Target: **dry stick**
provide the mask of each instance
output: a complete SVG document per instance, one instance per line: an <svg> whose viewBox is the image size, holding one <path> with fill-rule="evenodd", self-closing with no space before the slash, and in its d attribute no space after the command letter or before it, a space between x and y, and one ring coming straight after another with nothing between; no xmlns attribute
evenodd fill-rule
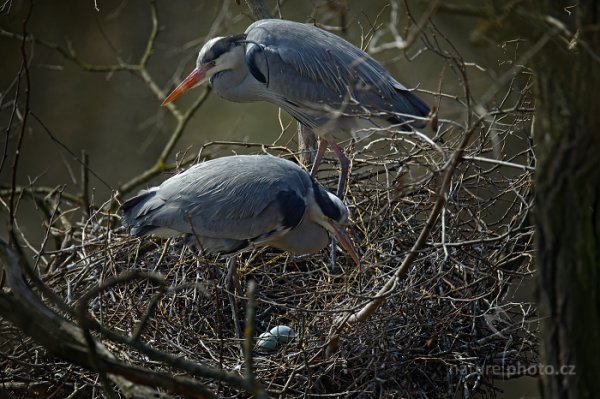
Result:
<svg viewBox="0 0 600 399"><path fill-rule="evenodd" d="M147 182L151 179L167 169L166 161L172 152L183 133L189 121L195 112L205 101L211 91L210 87L206 87L203 93L183 115L173 103L169 103L166 107L177 120L177 124L169 140L163 149L158 159L153 166L139 175L119 187L118 192L122 194L127 192L138 186ZM141 78L145 81L158 98L163 99L165 95L152 78L145 67L148 60L151 54L158 31L158 20L155 1L151 1L152 24L152 30L144 53L136 70Z"/></svg>
<svg viewBox="0 0 600 399"><path fill-rule="evenodd" d="M20 247L15 247L16 253L0 239L0 268L7 270L8 283L16 297L16 305L3 303L0 295L0 315L11 321L49 351L55 353L73 363L90 368L87 351L76 346L85 345L82 330L46 306L30 289L31 282L63 312L77 318L80 314L68 306L33 273L31 267L26 261ZM250 392L254 387L248 387L244 379L237 375L193 362L176 355L160 351L140 341L134 337L126 337L115 333L88 316L87 321L92 328L100 332L110 340L132 347L155 361L183 370L194 375L217 380L228 384L236 388ZM100 292L113 286L137 279L145 279L161 286L167 285L164 279L155 273L144 273L137 269L107 280L85 293L79 300L79 307ZM132 366L112 363L106 367L114 369L112 374L119 374L127 378L130 373L144 375L133 380L145 385L161 386L174 392L184 393L189 387L191 379L184 377L176 377L183 379L177 383L183 383L182 391L177 388L169 388L173 383L169 374L160 375L160 383L153 385L147 383L153 379L145 378L144 369L133 370ZM67 336L60 338L58 350L52 333L64 332ZM107 362L106 356L112 356L102 345L102 365ZM7 311L14 314L14 319L1 311L4 304ZM23 278L23 271L31 280L30 284L26 284ZM62 345L70 349L76 349L74 353L69 353ZM45 324L60 325L58 330ZM118 378L124 384L123 378L110 375L111 379ZM24 309L24 312L14 312L14 309ZM31 325L30 320L36 320L36 325ZM114 372L117 368L123 373ZM40 330L40 326L45 326Z"/></svg>
<svg viewBox="0 0 600 399"><path fill-rule="evenodd" d="M57 190L58 198L53 204L49 204L47 212L51 212L47 216L48 227L47 227L41 242L39 251L34 256L34 262L35 262L33 267L34 273L40 273L39 268L39 263L42 258L43 253L47 243L50 237L50 233L55 220L60 219L67 219L61 216L60 205L60 196L62 192L62 189ZM52 200L48 199L48 203ZM46 208L46 204L44 204L44 208Z"/></svg>
<svg viewBox="0 0 600 399"><path fill-rule="evenodd" d="M176 368L183 370L194 375L217 380L228 384L236 388L251 391L242 378L235 374L213 368L187 360L179 355L175 355L167 352L160 351L142 342L134 335L131 337L122 336L105 327L97 322L92 318L88 318L88 321L94 330L98 331L109 339L115 342L130 346L147 356L152 360ZM117 284L121 284L140 279L145 279L154 283L162 287L166 287L167 283L158 273L148 273L137 270L132 270L109 279L86 292L78 301L88 301L102 291L107 290ZM143 327L139 323L136 331ZM174 291L180 288L184 288L184 286L169 290Z"/></svg>
<svg viewBox="0 0 600 399"><path fill-rule="evenodd" d="M139 384L152 387L160 387L187 397L216 397L203 384L189 377L177 376L130 365L117 359L99 342L90 335L86 338L90 344L86 344L85 329L80 328L53 310L47 307L31 289L29 284L24 280L23 269L30 270L24 259L16 253L7 244L0 240L0 267L6 272L8 285L11 289L11 295L0 292L0 315L14 324L50 352L80 366L97 371L110 370L109 378L119 386L125 384L138 391L148 388L133 384ZM251 392L257 388L248 386L245 380L233 374L194 363L177 356L158 351L139 342L131 342L116 334L107 334L105 329L98 328L97 322L85 313L85 323L88 327L101 330L108 338L116 342L127 344L156 361L163 361L167 364L196 374L226 382L237 388ZM87 309L86 302L99 292L115 284L130 281L137 278L148 279L160 285L166 284L162 278L154 274L133 271L104 282L97 287L85 293L79 302L79 317L83 309ZM95 358L91 360L89 349L95 347ZM152 396L146 391L147 397ZM20 312L14 311L21 308Z"/></svg>
<svg viewBox="0 0 600 399"><path fill-rule="evenodd" d="M89 219L91 215L89 192L89 158L88 153L84 150L82 150L81 155L82 162L81 169L81 199L85 214Z"/></svg>
<svg viewBox="0 0 600 399"><path fill-rule="evenodd" d="M72 49L65 48L55 43L34 37L26 37L0 28L0 36L18 40L22 40L31 41L36 44L57 52L64 58L72 62L85 71L90 72L110 73L120 71L127 71L141 75L141 71L144 70L148 60L151 55L158 32L158 21L156 9L156 2L152 0L150 2L152 25L152 29L144 52L138 64L133 64L121 63L106 65L96 65L88 63L77 56Z"/></svg>
<svg viewBox="0 0 600 399"><path fill-rule="evenodd" d="M105 289L110 288L116 285L120 282L125 282L136 279L139 276L148 278L149 280L159 284L164 289L166 283L161 276L153 274L146 275L142 272L135 270L105 281L93 289L89 290L82 296L78 302L77 312L85 341L87 345L87 351L89 355L89 361L93 369L98 371L101 383L106 394L111 398L116 398L118 397L110 385L107 372L111 369L102 360L98 351L96 341L91 334L91 330L94 324L93 320L88 314L88 303L90 299L96 296ZM178 392L190 397L206 397L210 398L215 397L214 394L201 384L193 383L197 385L187 392ZM164 374L164 376L169 376L169 374ZM138 339L134 336L134 340Z"/></svg>
<svg viewBox="0 0 600 399"><path fill-rule="evenodd" d="M422 247L426 244L426 240L446 202L447 192L455 170L462 158L462 155L471 136L483 120L483 117L477 120L465 134L459 146L450 159L448 164L438 193L438 197L434 206L418 238L402 263L379 291L375 297L373 298L356 313L341 317L336 320L328 349L332 350L336 348L342 329L346 326L367 320L385 301L388 295L394 291L399 280L406 275L411 265L417 257Z"/></svg>
<svg viewBox="0 0 600 399"><path fill-rule="evenodd" d="M394 2L391 3L391 8L389 28L388 28L394 37L393 41L379 45L376 44L377 40L370 40L367 46L369 54L375 54L387 50L393 49L405 51L414 44L427 23L431 20L432 16L436 13L442 2L441 0L437 0L432 2L428 2L428 6L419 20L418 22L413 20L414 26L408 32L405 40L398 33L396 27L398 24L398 5ZM408 6L405 0L405 5L408 10Z"/></svg>
<svg viewBox="0 0 600 399"><path fill-rule="evenodd" d="M47 126L37 114L30 110L29 114L37 121L44 131L54 143L64 150L77 162L84 167L84 161L73 152L67 145L57 138L57 136L53 134L49 127ZM88 169L89 172L95 177L104 185L109 189L112 189L111 185L100 176L92 170Z"/></svg>
<svg viewBox="0 0 600 399"><path fill-rule="evenodd" d="M183 133L192 116L195 112L204 102L208 97L210 90L207 88L199 98L194 103L186 113L182 115L177 111L177 113L173 113L177 120L177 125L168 142L163 149L157 161L153 166L134 178L120 186L117 191L122 194L129 192L134 188L149 181L151 179L167 169L166 160L173 150Z"/></svg>
<svg viewBox="0 0 600 399"><path fill-rule="evenodd" d="M135 325L131 335L131 340L139 340L142 334L144 329L147 325L150 319L158 305L160 300L165 296L166 292L164 286L159 289L157 293L152 296L146 309L140 320Z"/></svg>
<svg viewBox="0 0 600 399"><path fill-rule="evenodd" d="M9 145L10 131L13 121L14 115L18 113L18 104L20 85L23 73L25 74L25 103L24 110L15 150L15 156L12 165L8 207L9 213L9 221L8 225L9 241L15 239L14 243L17 245L15 228L17 203L15 202L17 197L17 170L23 142L29 110L30 94L30 81L28 60L25 45L27 38L27 25L32 14L33 6L33 0L30 0L29 8L26 16L22 23L23 31L21 42L21 47L22 63L18 73L16 84L16 90L14 104L6 131L6 139L3 157L0 163L0 172L3 167L7 156L7 150ZM4 281L5 277L4 272L0 272L0 288L4 288Z"/></svg>
<svg viewBox="0 0 600 399"><path fill-rule="evenodd" d="M26 34L20 35L0 29L0 36L20 40L24 43L29 41L58 52L66 59L76 64L85 71L92 72L106 72L128 71L142 79L159 100L166 95L156 83L146 68L148 62L152 54L159 30L158 16L155 0L150 0L150 6L152 27L143 53L138 64L119 63L110 65L96 65L90 64L78 57L73 52L54 43L34 38L29 38ZM146 182L164 170L166 160L173 150L190 118L196 110L205 100L208 92L205 92L184 115L172 104L166 108L177 118L177 125L172 135L155 164L140 175L119 187L118 191L123 194ZM25 118L29 112L24 112Z"/></svg>
<svg viewBox="0 0 600 399"><path fill-rule="evenodd" d="M89 355L86 349L82 330L53 310L47 307L33 291L23 277L22 268L23 259L9 246L4 241L0 240L0 266L6 274L11 293L0 292L0 315L12 323L51 353L80 366L91 369ZM142 374L143 369L126 365L118 360L100 343L95 343L99 358L107 369L111 369L111 379L116 385L126 387L129 391L134 390L139 394L143 393L147 395L156 394L154 390L132 384L131 381L137 381L154 382L150 376L151 372ZM160 383L153 386L161 386ZM21 310L16 313L15 309Z"/></svg>
<svg viewBox="0 0 600 399"><path fill-rule="evenodd" d="M243 333L242 331L236 304L235 293L236 290L234 286L235 285L239 286L239 278L237 275L237 265L238 263L237 256L230 256L227 261L227 274L225 278L225 290L229 299L230 307L232 314L232 320L233 320L236 332L236 339L243 339ZM240 355L243 355L244 351L244 345L242 342L240 348ZM237 280L237 284L234 284L234 280Z"/></svg>
<svg viewBox="0 0 600 399"><path fill-rule="evenodd" d="M246 4L249 9L255 18L260 19L268 19L272 18L272 14L266 6L263 0L245 0Z"/></svg>
<svg viewBox="0 0 600 399"><path fill-rule="evenodd" d="M250 280L247 285L247 291L246 318L244 330L244 341L243 348L245 368L245 376L248 387L252 389L252 394L259 399L266 399L268 396L260 384L257 383L253 367L253 362L252 353L254 345L254 321L256 306L255 299L256 283L254 280Z"/></svg>
<svg viewBox="0 0 600 399"><path fill-rule="evenodd" d="M247 284L247 294L246 317L243 337L244 339L243 350L246 373L246 377L250 385L255 383L255 377L253 369L252 355L253 345L254 325L253 327L255 312L255 295L256 283L254 280L250 280Z"/></svg>
<svg viewBox="0 0 600 399"><path fill-rule="evenodd" d="M25 134L25 130L27 126L27 118L29 113L30 95L30 80L28 60L26 49L27 25L32 14L33 6L33 1L30 0L30 4L25 18L22 22L23 34L23 38L21 42L21 49L22 64L19 73L19 81L23 73L25 77L25 89L24 93L25 103L23 112L23 116L15 150L15 157L12 165L11 184L11 191L9 201L9 221L8 228L10 232L14 231L14 227L16 215L16 210L17 204L15 203L16 197L16 192L15 192L17 177L17 172L23 141Z"/></svg>
<svg viewBox="0 0 600 399"><path fill-rule="evenodd" d="M25 38L21 35L8 31L4 30L0 28L0 36L18 40L30 40L36 44L57 52L66 59L74 63L84 70L90 72L98 72L107 73L126 70L132 72L137 70L137 65L128 64L96 65L90 64L84 61L68 50L55 43L36 38Z"/></svg>
<svg viewBox="0 0 600 399"><path fill-rule="evenodd" d="M199 162L202 158L205 149L212 146L222 145L243 147L247 148L256 147L260 147L263 153L269 154L269 150L284 152L298 160L298 153L293 151L286 147L280 146L265 145L264 143L216 140L203 144L197 154L189 156L180 161L168 164L159 162L145 172L120 187L127 191L120 191L121 194L130 190L136 186L144 183L148 181L153 177L162 172L166 172L175 171L183 167ZM0 195L4 194L5 190L0 190Z"/></svg>
<svg viewBox="0 0 600 399"><path fill-rule="evenodd" d="M17 185L14 189L15 195L20 196L28 196L33 199L35 199L38 197L43 197L54 194L58 187L30 186L21 186ZM62 199L74 204L79 204L80 200L78 196L71 194L63 192L62 195ZM0 197L6 197L11 195L12 190L9 186L4 184L0 184Z"/></svg>
<svg viewBox="0 0 600 399"><path fill-rule="evenodd" d="M118 395L110 384L110 380L107 373L107 370L104 366L104 364L100 358L96 344L96 340L92 336L88 320L86 307L80 305L79 311L80 327L82 328L84 340L87 345L87 351L89 355L89 361L92 368L98 372L100 381L105 394L110 399L118 399Z"/></svg>

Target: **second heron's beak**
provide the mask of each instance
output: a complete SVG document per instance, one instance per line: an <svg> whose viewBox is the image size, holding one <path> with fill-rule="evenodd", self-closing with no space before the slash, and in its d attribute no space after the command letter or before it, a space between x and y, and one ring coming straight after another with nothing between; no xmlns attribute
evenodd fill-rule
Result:
<svg viewBox="0 0 600 399"><path fill-rule="evenodd" d="M211 63L209 63L203 66L195 68L169 95L162 103L163 106L169 104L182 94L187 91L205 82L209 76L207 76L207 72L215 65Z"/></svg>
<svg viewBox="0 0 600 399"><path fill-rule="evenodd" d="M351 239L347 233L344 227L334 225L333 227L335 232L335 235L340 245L348 254L352 258L356 265L360 267L360 258L355 249Z"/></svg>

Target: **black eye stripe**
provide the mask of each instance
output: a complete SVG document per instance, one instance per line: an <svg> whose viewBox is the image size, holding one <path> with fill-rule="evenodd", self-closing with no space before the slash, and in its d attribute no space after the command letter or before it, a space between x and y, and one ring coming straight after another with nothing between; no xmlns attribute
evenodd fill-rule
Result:
<svg viewBox="0 0 600 399"><path fill-rule="evenodd" d="M340 221L341 215L342 217L341 211L337 205L332 201L324 190L313 180L313 190L316 202L325 216L337 221Z"/></svg>
<svg viewBox="0 0 600 399"><path fill-rule="evenodd" d="M240 35L236 35L224 37L213 43L211 47L206 52L201 60L203 64L215 60L228 51L234 46L240 45L242 40L244 40L246 36L244 33Z"/></svg>
<svg viewBox="0 0 600 399"><path fill-rule="evenodd" d="M232 43L228 41L222 40L223 41L219 41L213 45L210 52L208 53L212 56L212 60L213 60L221 56L221 55L229 50L232 44Z"/></svg>

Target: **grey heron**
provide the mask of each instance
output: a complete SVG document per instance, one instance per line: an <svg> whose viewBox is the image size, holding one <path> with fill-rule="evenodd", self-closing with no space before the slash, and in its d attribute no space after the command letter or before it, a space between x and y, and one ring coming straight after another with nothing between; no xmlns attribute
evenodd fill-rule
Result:
<svg viewBox="0 0 600 399"><path fill-rule="evenodd" d="M212 38L200 49L196 67L172 92L164 101L163 105L170 103L184 92L207 81L218 95L228 100L236 102L268 101L285 110L301 123L312 129L320 137L318 149L310 175L315 176L328 144L340 159L341 171L338 187L338 197L343 196L350 162L337 142L352 137L367 135L369 130L393 127L403 130L424 126L424 118L430 112L429 108L422 100L391 76L381 65L365 52L338 36L312 25L290 21L274 19L254 21L243 34Z"/></svg>
<svg viewBox="0 0 600 399"><path fill-rule="evenodd" d="M260 246L272 246L298 255L318 252L329 244L329 234L334 235L356 264L361 263L345 228L348 223L348 209L338 197L322 188L308 173L291 161L268 155L240 155L219 158L197 164L184 171L169 178L159 186L144 190L122 204L123 222L133 236L155 235L162 237L185 235L190 243L207 252L231 255Z"/></svg>

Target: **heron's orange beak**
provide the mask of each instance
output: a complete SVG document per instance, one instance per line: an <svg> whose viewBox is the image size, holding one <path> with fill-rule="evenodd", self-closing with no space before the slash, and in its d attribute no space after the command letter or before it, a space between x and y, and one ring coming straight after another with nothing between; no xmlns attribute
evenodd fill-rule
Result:
<svg viewBox="0 0 600 399"><path fill-rule="evenodd" d="M200 84L204 83L208 70L214 66L213 64L209 63L199 68L195 68L169 95L163 102L162 106L169 104L182 94L190 89L194 88Z"/></svg>
<svg viewBox="0 0 600 399"><path fill-rule="evenodd" d="M351 239L347 233L344 227L333 226L335 231L335 235L338 241L341 246L348 254L352 258L356 265L360 267L360 258L357 253L355 249Z"/></svg>

